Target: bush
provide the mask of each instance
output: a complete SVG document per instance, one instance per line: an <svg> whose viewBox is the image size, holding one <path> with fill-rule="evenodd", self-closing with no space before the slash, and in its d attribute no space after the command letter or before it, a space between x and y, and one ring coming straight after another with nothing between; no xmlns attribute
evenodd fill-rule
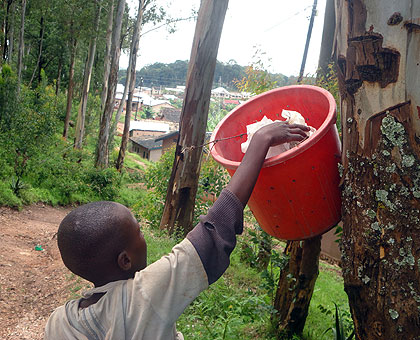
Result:
<svg viewBox="0 0 420 340"><path fill-rule="evenodd" d="M137 202L134 207L140 218L146 219L151 226L155 228L159 227L164 207L169 180L171 175L175 151L171 150L162 155L159 161L150 165L146 170L143 177L143 181L149 190L141 201ZM214 203L210 200L205 197L210 194L217 197L228 182L228 173L210 157L205 155L202 162L194 212L194 224L198 223L199 216L205 214L209 207Z"/></svg>
<svg viewBox="0 0 420 340"><path fill-rule="evenodd" d="M13 208L21 208L23 204L21 200L15 195L10 187L10 183L0 181L0 205L3 206L7 206Z"/></svg>

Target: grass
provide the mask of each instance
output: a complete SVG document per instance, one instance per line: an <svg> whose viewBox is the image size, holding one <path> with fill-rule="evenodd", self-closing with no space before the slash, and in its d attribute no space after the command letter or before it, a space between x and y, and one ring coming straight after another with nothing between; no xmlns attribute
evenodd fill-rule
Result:
<svg viewBox="0 0 420 340"><path fill-rule="evenodd" d="M240 243L244 241L239 239L238 244L231 257L231 264L225 274L198 297L178 320L177 329L183 333L186 339L256 339L275 340L274 336L270 334L270 304L268 296L260 287L261 283L260 273L240 261ZM327 340L332 339L331 333L324 334L327 329L334 325L333 314L327 315L321 311L320 306L328 310L334 311L334 301L342 311L348 311L347 297L344 291L343 281L338 267L325 263L321 263L319 276L315 286L303 335L293 339L312 340ZM168 253L175 244L175 241L161 233L145 228L144 232L148 247L148 263L154 262L163 255Z"/></svg>

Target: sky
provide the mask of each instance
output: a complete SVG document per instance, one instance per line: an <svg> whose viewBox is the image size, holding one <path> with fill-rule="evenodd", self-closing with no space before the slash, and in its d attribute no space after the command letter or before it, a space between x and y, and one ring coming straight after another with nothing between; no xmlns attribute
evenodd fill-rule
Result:
<svg viewBox="0 0 420 340"><path fill-rule="evenodd" d="M251 65L255 52L263 62L265 68L274 73L281 73L287 76L298 75L300 70L313 2L313 0L230 0L224 23L217 59L222 62L233 60L242 66ZM146 33L140 38L140 52L137 62L137 69L156 62L171 63L177 60L189 60L194 34L196 21L177 23L175 33L170 34L163 28ZM318 0L317 13L314 23L305 70L305 74L313 74L317 67L321 42L325 7L326 0ZM172 17L190 17L192 7L199 10L200 0L156 0L169 5L168 12ZM128 68L128 57L123 54L120 61L120 68ZM135 5L136 1L130 0L128 2L134 16L136 12ZM143 33L151 29L151 25L145 25Z"/></svg>

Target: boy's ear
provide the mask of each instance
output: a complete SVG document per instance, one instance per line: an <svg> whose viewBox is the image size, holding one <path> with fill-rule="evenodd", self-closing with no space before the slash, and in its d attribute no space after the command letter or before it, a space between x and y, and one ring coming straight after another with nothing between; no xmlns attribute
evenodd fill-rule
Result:
<svg viewBox="0 0 420 340"><path fill-rule="evenodd" d="M117 259L118 265L122 270L127 271L131 269L132 265L131 259L127 252L124 250L119 254Z"/></svg>

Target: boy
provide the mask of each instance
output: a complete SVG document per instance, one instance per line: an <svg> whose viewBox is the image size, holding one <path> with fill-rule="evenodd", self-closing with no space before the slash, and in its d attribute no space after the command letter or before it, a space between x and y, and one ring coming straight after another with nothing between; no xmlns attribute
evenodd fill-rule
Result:
<svg viewBox="0 0 420 340"><path fill-rule="evenodd" d="M171 253L150 265L146 265L146 244L137 222L127 208L114 202L95 202L77 208L67 215L61 223L58 232L58 244L64 264L74 273L92 282L95 287L84 293L81 299L69 301L54 311L46 325L45 339L131 339L160 340L183 339L183 335L175 330L175 323L184 310L200 293L221 276L229 265L229 257L236 244L236 234L241 234L243 229L243 210L252 192L269 147L287 142L300 141L306 138L309 128L305 126L274 123L262 128L255 133L240 165L227 186L205 216L201 216L200 222L187 236L184 240L173 248Z"/></svg>

